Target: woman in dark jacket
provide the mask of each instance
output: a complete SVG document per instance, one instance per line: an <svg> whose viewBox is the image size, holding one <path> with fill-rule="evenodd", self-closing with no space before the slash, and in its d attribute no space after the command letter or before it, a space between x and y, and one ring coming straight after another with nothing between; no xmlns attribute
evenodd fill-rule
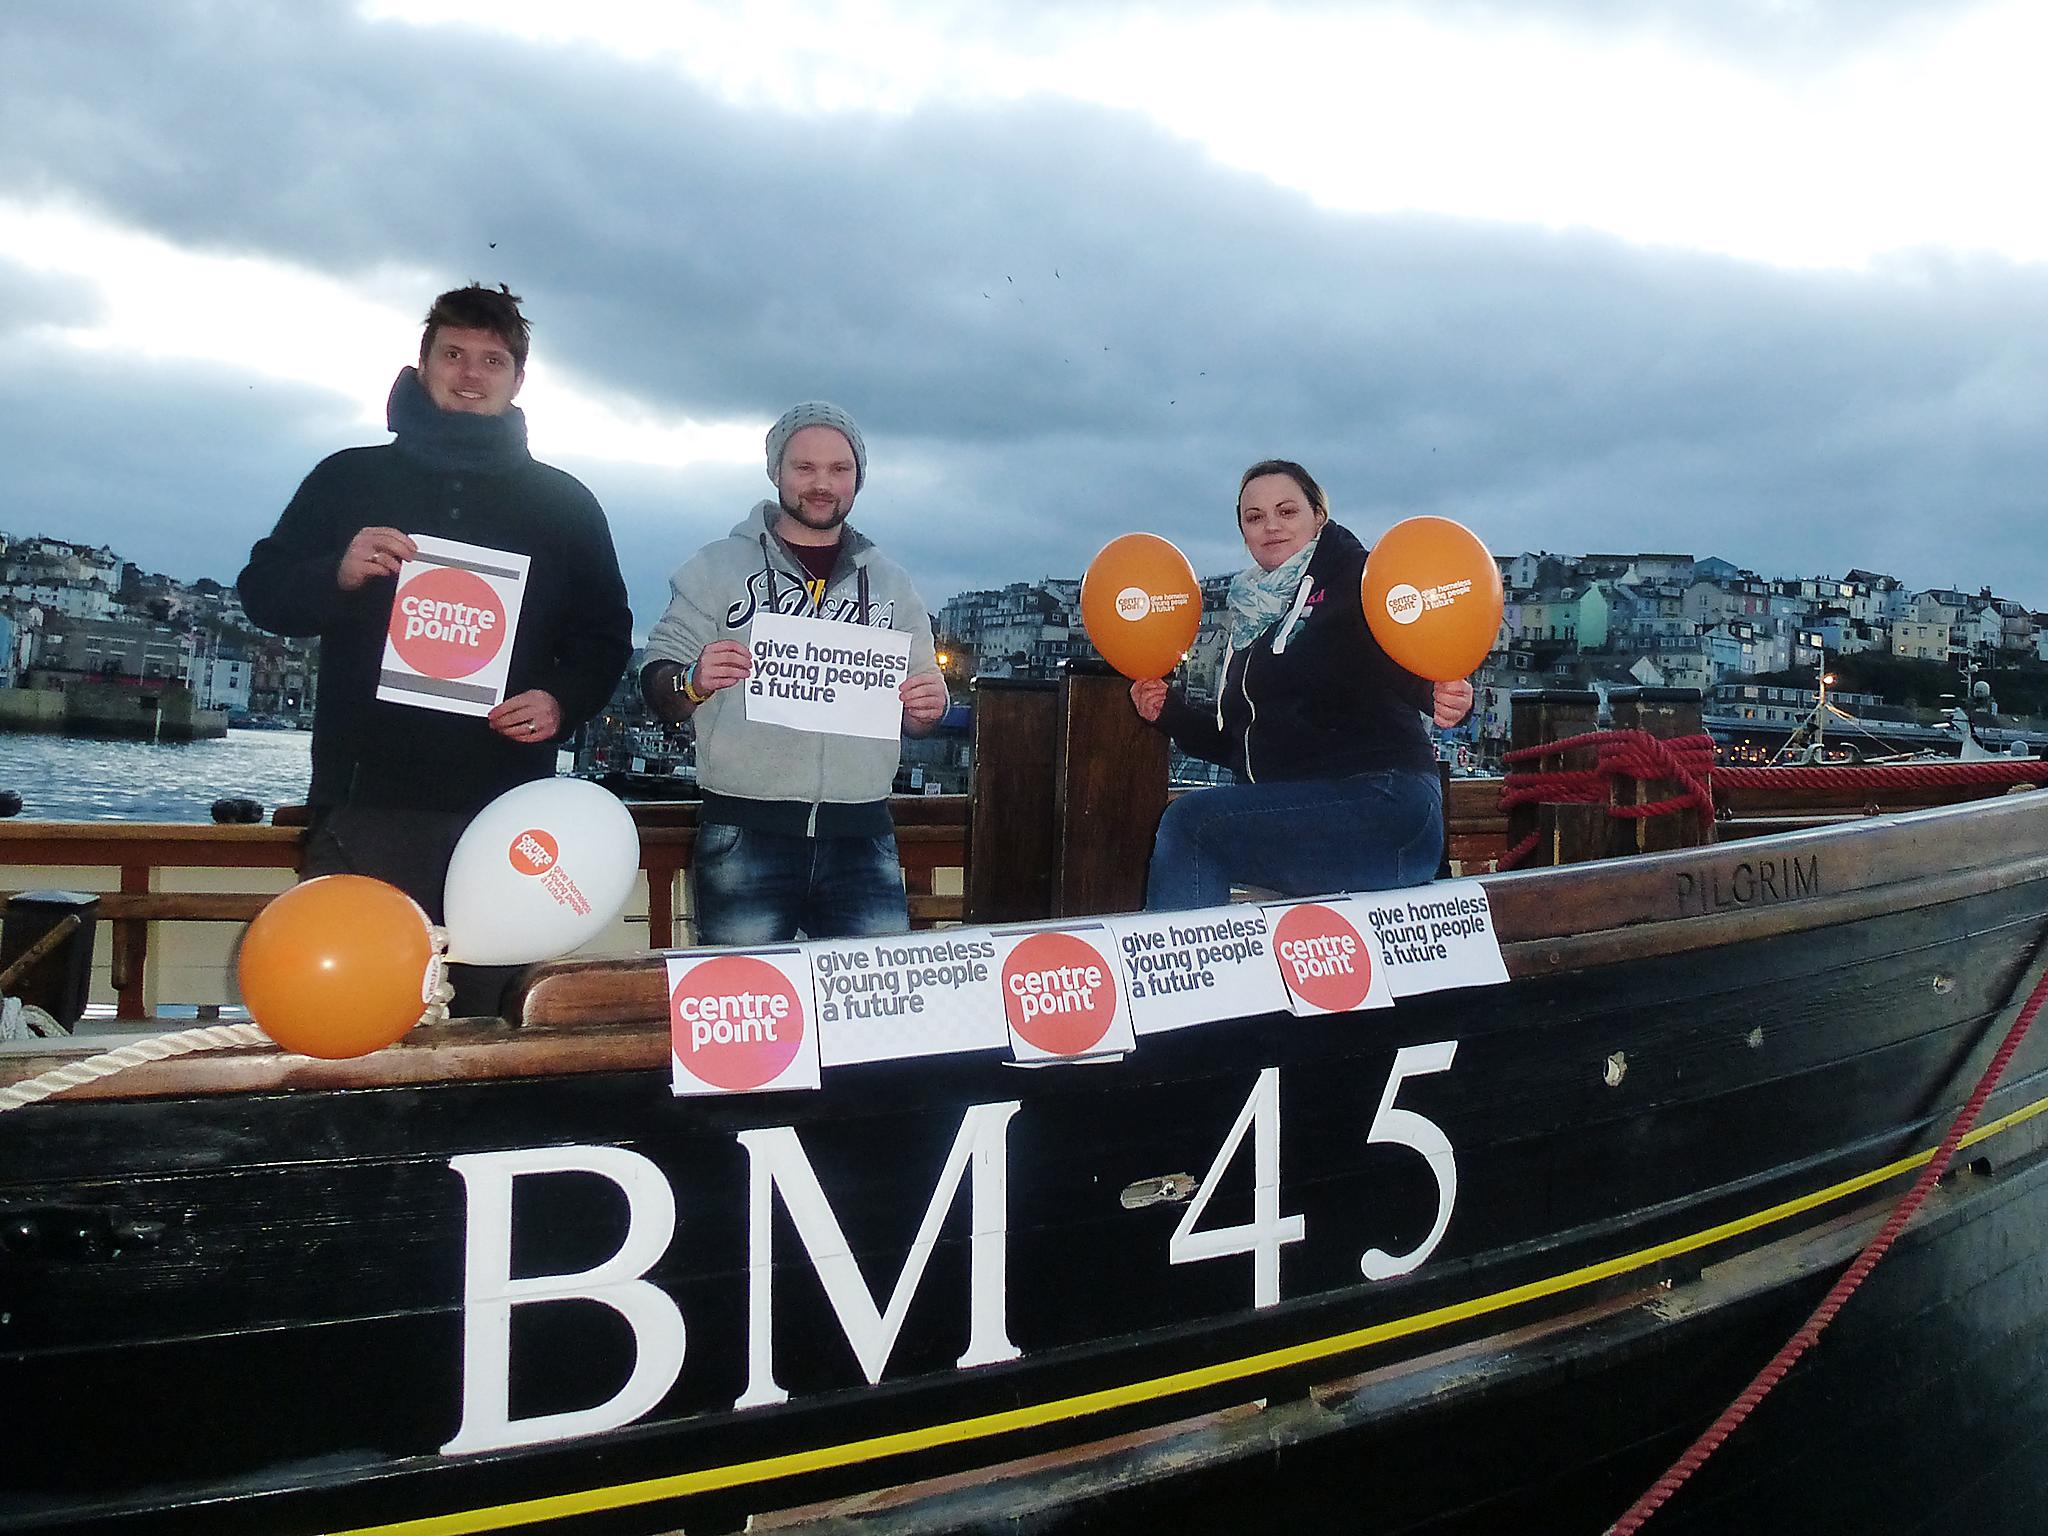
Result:
<svg viewBox="0 0 2048 1536"><path fill-rule="evenodd" d="M1237 521L1255 564L1234 578L1229 594L1230 630L1214 709L1197 708L1159 679L1133 683L1134 708L1189 753L1233 769L1236 785L1184 795L1168 808L1158 832L1148 878L1147 909L1179 910L1226 904L1233 884L1261 886L1295 895L1383 889L1426 882L1439 866L1443 835L1440 783L1424 717L1446 727L1462 719L1473 701L1470 682L1432 683L1398 667L1382 650L1365 621L1359 591L1367 553L1354 534L1330 521L1325 494L1304 468L1288 460L1255 463L1241 479Z"/></svg>

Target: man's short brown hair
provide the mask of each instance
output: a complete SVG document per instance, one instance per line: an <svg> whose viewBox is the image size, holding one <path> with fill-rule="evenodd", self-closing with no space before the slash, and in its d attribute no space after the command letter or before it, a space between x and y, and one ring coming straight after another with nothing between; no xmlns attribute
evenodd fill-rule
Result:
<svg viewBox="0 0 2048 1536"><path fill-rule="evenodd" d="M520 298L502 283L494 290L473 282L465 287L444 292L435 299L427 315L421 345L420 360L424 364L437 330L443 326L487 331L497 336L514 356L516 367L522 372L529 353L529 323L519 310Z"/></svg>

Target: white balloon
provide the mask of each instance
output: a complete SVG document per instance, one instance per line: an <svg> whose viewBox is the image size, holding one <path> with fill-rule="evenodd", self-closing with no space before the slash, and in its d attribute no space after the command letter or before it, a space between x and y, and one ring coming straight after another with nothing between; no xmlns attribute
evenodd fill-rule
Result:
<svg viewBox="0 0 2048 1536"><path fill-rule="evenodd" d="M578 948L609 926L626 905L639 866L640 846L636 825L624 805L603 787L571 777L533 781L508 791L485 807L464 830L451 859L444 889L444 925L449 937L448 960L472 964L517 964L553 958Z"/></svg>

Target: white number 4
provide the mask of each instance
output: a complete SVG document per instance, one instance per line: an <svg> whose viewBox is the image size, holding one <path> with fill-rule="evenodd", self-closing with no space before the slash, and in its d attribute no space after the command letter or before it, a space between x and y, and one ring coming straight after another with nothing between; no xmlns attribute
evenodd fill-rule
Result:
<svg viewBox="0 0 2048 1536"><path fill-rule="evenodd" d="M1304 1239L1304 1218L1299 1214L1281 1217L1279 1160L1280 1116L1278 1068L1264 1069L1168 1243L1169 1262L1176 1265L1243 1253L1253 1255L1254 1306L1267 1307L1278 1302L1280 1246ZM1204 1231L1195 1229L1223 1175L1242 1144L1248 1129L1253 1130L1254 1216L1250 1223Z"/></svg>
<svg viewBox="0 0 2048 1536"><path fill-rule="evenodd" d="M1451 1067L1458 1042L1446 1041L1400 1048L1368 1134L1368 1143L1389 1143L1406 1146L1423 1155L1434 1174L1438 1189L1438 1205L1432 1228L1420 1244L1405 1255L1394 1255L1377 1248L1367 1250L1360 1259L1361 1272L1369 1279L1386 1279L1412 1272L1428 1258L1445 1235L1456 1198L1457 1172L1453 1148L1447 1136L1434 1122L1415 1112L1394 1108L1394 1101L1405 1078L1443 1072Z"/></svg>

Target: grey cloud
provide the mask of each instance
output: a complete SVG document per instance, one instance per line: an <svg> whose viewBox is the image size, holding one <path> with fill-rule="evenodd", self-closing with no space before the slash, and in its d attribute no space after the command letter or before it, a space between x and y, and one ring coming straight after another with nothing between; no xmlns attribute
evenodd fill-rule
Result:
<svg viewBox="0 0 2048 1536"><path fill-rule="evenodd" d="M31 269L0 258L0 339L41 326L78 326L91 324L103 310L91 284L64 274Z"/></svg>
<svg viewBox="0 0 2048 1536"><path fill-rule="evenodd" d="M1176 537L1205 572L1238 562L1229 513L1238 469L1274 452L1304 459L1366 536L1412 511L1461 516L1498 548L1686 547L1772 570L1890 567L1910 581L2011 584L2013 595L2048 601L2048 557L2035 553L2048 364L2023 341L2048 319L2048 280L2039 269L1915 256L1866 275L1784 272L1597 238L1433 219L1336 216L1118 114L1063 102L807 120L724 106L662 72L580 49L535 50L470 32L363 26L332 5L264 26L267 8L130 10L131 45L107 52L73 40L54 16L5 23L41 83L0 102L0 179L51 186L186 243L260 252L345 275L387 263L508 282L527 295L541 355L597 385L700 418L767 417L801 395L838 398L863 420L875 465L855 517L909 564L934 603L957 588L1078 570L1105 538L1140 525ZM758 469L658 473L571 462L611 509L641 626L658 610L668 569L767 491ZM273 425L304 467L347 440L253 418L239 448L274 463ZM138 387L122 398L141 417L176 412ZM129 446L176 452L176 431ZM1661 6L1674 26L1703 7ZM1599 4L1548 8L1597 20Z"/></svg>

